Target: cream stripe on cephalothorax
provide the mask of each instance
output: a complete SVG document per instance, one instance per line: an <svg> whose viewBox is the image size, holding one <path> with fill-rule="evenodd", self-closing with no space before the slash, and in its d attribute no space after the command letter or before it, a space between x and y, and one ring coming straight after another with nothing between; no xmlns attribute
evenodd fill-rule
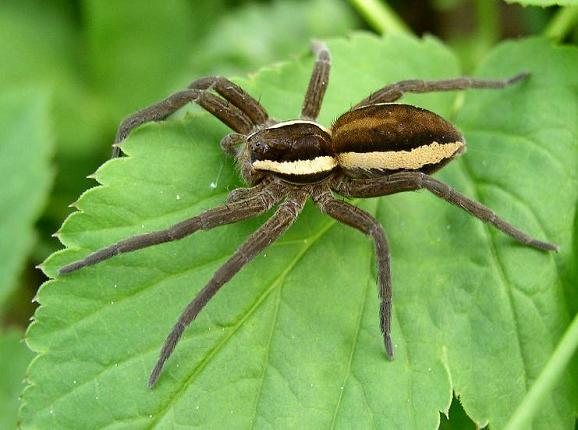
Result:
<svg viewBox="0 0 578 430"><path fill-rule="evenodd" d="M460 141L455 142L443 143L434 142L414 148L408 151L386 151L364 152L345 152L337 155L337 161L340 166L349 169L369 169L392 170L404 169L415 170L419 169L425 165L438 163L445 159L450 158L464 148L464 143Z"/></svg>
<svg viewBox="0 0 578 430"><path fill-rule="evenodd" d="M321 175L328 175L337 165L337 161L331 150L330 137L331 131L315 121L298 119L278 123L261 130L256 131L247 137L248 144L253 146L252 168L256 170L267 171L303 180ZM283 157L279 157L284 149L285 153Z"/></svg>
<svg viewBox="0 0 578 430"><path fill-rule="evenodd" d="M330 171L337 166L337 162L335 158L331 156L321 156L308 160L287 161L281 162L270 160L255 160L252 165L256 170L263 170L290 175L306 175Z"/></svg>

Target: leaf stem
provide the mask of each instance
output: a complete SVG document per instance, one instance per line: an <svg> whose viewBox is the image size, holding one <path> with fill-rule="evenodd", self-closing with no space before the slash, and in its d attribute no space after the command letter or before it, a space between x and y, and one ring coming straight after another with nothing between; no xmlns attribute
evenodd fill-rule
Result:
<svg viewBox="0 0 578 430"><path fill-rule="evenodd" d="M578 347L578 313L563 336L545 367L521 403L517 408L506 426L504 430L517 430L523 428L527 428L538 411L541 404L546 395L550 392L562 374L569 362Z"/></svg>
<svg viewBox="0 0 578 430"><path fill-rule="evenodd" d="M411 34L411 30L387 3L383 0L349 0L352 4L364 17L370 26L374 28L380 34L386 33L393 34Z"/></svg>
<svg viewBox="0 0 578 430"><path fill-rule="evenodd" d="M578 24L578 6L570 6L559 9L551 20L544 32L544 36L556 41L560 41L564 39L568 33L572 30L575 24Z"/></svg>

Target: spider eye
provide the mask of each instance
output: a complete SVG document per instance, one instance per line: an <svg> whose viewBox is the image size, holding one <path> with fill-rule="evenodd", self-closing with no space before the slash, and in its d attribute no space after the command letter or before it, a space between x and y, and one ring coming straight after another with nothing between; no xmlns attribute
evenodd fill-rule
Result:
<svg viewBox="0 0 578 430"><path fill-rule="evenodd" d="M253 150L260 153L264 153L268 151L271 148L267 144L261 141L257 141L253 143Z"/></svg>

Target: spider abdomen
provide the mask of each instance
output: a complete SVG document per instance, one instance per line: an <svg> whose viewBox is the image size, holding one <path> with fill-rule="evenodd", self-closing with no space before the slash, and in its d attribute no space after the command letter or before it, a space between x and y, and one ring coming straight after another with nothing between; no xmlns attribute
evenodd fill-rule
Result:
<svg viewBox="0 0 578 430"><path fill-rule="evenodd" d="M321 126L313 121L301 120L293 120L280 123L259 131L249 136L247 142L253 169L261 171L268 171L288 181L298 183L309 183L316 182L328 176L337 167L337 161L332 151L330 134Z"/></svg>
<svg viewBox="0 0 578 430"><path fill-rule="evenodd" d="M425 109L403 104L376 104L378 105L364 106L350 111L339 117L332 127L332 146L339 165L349 176L372 176L388 174L406 170L430 173L437 170L464 151L465 145L463 136L454 126L438 115Z"/></svg>

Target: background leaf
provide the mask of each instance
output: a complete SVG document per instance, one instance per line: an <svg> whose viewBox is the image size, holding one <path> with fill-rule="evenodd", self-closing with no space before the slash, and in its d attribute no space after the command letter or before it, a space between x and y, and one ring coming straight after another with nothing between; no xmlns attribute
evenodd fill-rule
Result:
<svg viewBox="0 0 578 430"><path fill-rule="evenodd" d="M4 306L6 300L17 284L17 278L34 243L34 225L45 203L52 181L52 173L49 162L53 144L49 114L49 96L43 89L16 88L11 91L5 91L0 96L0 169L4 177L3 185L0 189L0 262L0 308Z"/></svg>
<svg viewBox="0 0 578 430"><path fill-rule="evenodd" d="M40 354L31 367L22 412L23 428L159 428L203 426L209 428L284 427L315 428L437 428L440 412L449 409L453 388L460 396L466 412L480 424L503 425L543 365L568 322L570 309L577 309L569 290L567 267L576 257L571 243L576 204L577 128L577 50L554 48L539 39L502 45L479 72L485 76L506 77L525 69L532 71L532 80L503 91L469 92L462 109L458 109L460 94L409 95L404 102L421 105L458 122L469 141L469 153L440 173L438 177L490 206L507 219L538 237L556 241L564 247L558 256L527 249L424 192L358 202L382 221L391 238L395 292L393 335L397 350L396 362L385 362L378 324L372 244L356 232L334 223L309 205L291 230L223 289L189 329L153 392L146 389L146 379L166 335L183 307L249 233L264 219L252 220L127 255L46 283L37 296L41 305L26 337L31 348ZM226 129L206 114L196 114L179 121L144 126L132 134L124 147L130 157L106 163L96 174L101 186L87 191L76 204L80 211L68 218L59 236L67 249L52 256L43 267L51 277L66 262L132 234L163 227L224 201L226 192L240 184L231 164L217 146ZM350 41L332 41L333 73L320 120L326 124L383 83L410 78L441 78L460 74L454 55L433 39L355 37ZM309 59L267 69L249 80L238 80L278 118L297 117L313 60ZM542 411L535 428L573 428L576 401L572 379L566 378Z"/></svg>
<svg viewBox="0 0 578 430"><path fill-rule="evenodd" d="M22 334L15 330L11 330L4 333L0 333L0 372L3 376L0 379L0 428L8 430L15 429L17 422L17 415L19 403L18 398L21 392L24 387L23 382L25 371L31 360L33 355L22 341Z"/></svg>
<svg viewBox="0 0 578 430"><path fill-rule="evenodd" d="M188 50L194 34L193 29L198 27L191 2L184 0L171 0L160 2L143 2L136 0L122 0L115 3L115 7L111 8L109 4L96 0L84 0L84 8L88 18L87 35L91 75L93 83L112 108L109 116L113 122L151 102L160 94L173 90L175 83L170 81L184 71L188 58ZM127 31L118 31L121 29L131 29ZM207 16L200 16L206 20Z"/></svg>
<svg viewBox="0 0 578 430"><path fill-rule="evenodd" d="M297 0L281 1L277 0L270 3L248 3L223 15L210 30L200 45L191 56L191 66L197 73L227 75L235 73L254 70L264 65L283 60L289 55L307 51L311 38L327 38L332 36L345 35L350 30L359 26L359 21L351 10L344 2L337 0L313 0L307 1ZM303 17L298 20L287 20L291 16ZM189 72L183 85L192 79ZM267 35L274 37L263 37Z"/></svg>
<svg viewBox="0 0 578 430"><path fill-rule="evenodd" d="M47 2L42 0L5 0L0 9L0 45L4 47L0 52L0 91L10 91L22 87L40 87L50 90L52 127L49 137L55 141L55 154L56 174L55 183L42 218L43 234L40 238L44 246L34 248L38 262L46 258L46 249L56 246L50 236L58 227L66 215L70 213L68 206L89 183L84 176L94 171L102 156L102 147L98 146L102 127L106 124L106 116L98 99L85 83L81 75L82 67L77 54L83 51L80 32L74 23L74 18L70 7L64 7L65 0Z"/></svg>

